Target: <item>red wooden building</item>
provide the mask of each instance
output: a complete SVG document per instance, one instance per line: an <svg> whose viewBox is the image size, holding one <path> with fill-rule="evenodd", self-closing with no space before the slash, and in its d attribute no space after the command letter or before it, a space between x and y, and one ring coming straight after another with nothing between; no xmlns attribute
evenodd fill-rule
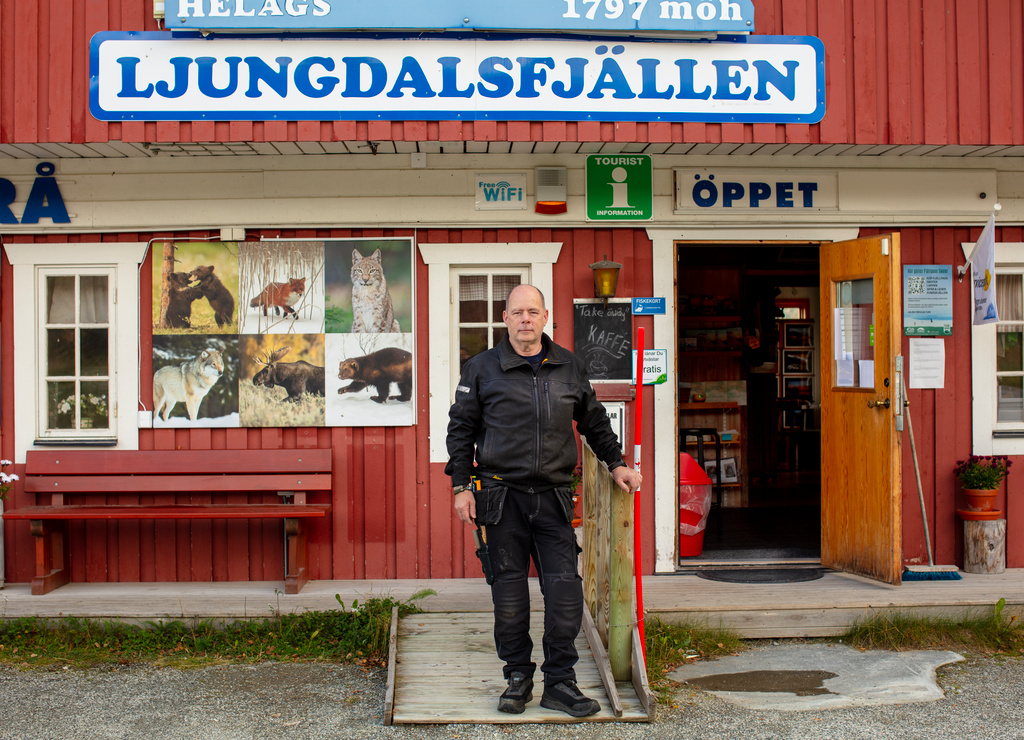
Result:
<svg viewBox="0 0 1024 740"><path fill-rule="evenodd" d="M679 430L713 428L724 436L720 506L711 513L702 557L804 558L898 582L903 565L927 562L915 471L919 472L936 563L962 563L961 495L953 462L972 453L1024 455L1024 232L1024 8L1013 0L878 3L755 0L755 40L820 38L821 122L773 121L772 114L685 120L643 112L639 102L609 102L621 82L606 77L608 115L535 116L529 120L388 113L351 120L308 112L291 118L181 107L181 118L156 110L142 70L119 51L107 58L95 36L112 43L176 43L148 0L76 0L69 4L16 0L0 5L0 386L0 452L21 473L29 450L66 446L148 450L326 448L334 454L333 490L312 499L332 506L329 519L310 527L310 576L321 579L478 577L469 534L452 513L450 482L443 473L445 417L462 350L488 346L500 325L500 288L523 280L547 291L553 339L571 347L595 294L591 264L606 258L622 264L615 300L661 296L667 312L628 319L629 333L642 325L667 364L667 383L644 386L644 569L667 573L694 561L679 533L678 460L696 441ZM275 260L299 243L328 244L313 261L310 321L322 323L319 361L328 363L326 415L318 424L278 426L247 417L209 426L152 422L154 375L167 349L160 328L160 259L168 242L190 249L205 241L240 257L239 324L255 291L245 292L247 245L278 245ZM243 523L73 523L67 540L74 581L276 580L282 577L280 524L253 520ZM392 267L415 383L405 419L345 415L330 362L353 352L331 348L331 250L352 246L407 245ZM97 373L54 370L53 331L94 331L99 325L109 343L100 427L56 419L66 394L85 407ZM650 213L644 218L604 218L590 209L589 155L650 163ZM905 267L951 267L949 332L911 346L903 274ZM1001 322L972 328L971 280L955 276L998 201L995 236ZM67 326L50 313L61 278L73 278L78 301L98 274L108 280L116 325L79 315ZM185 39L215 54L253 47L253 99L282 83L272 73L274 53L257 46L281 31L239 38L223 33ZM1024 481L1011 473L995 505L1007 522L1007 566L1024 568ZM3 577L21 583L34 576L33 538L25 521L2 523ZM633 398L627 379L596 380L602 398L621 407L627 460L631 459ZM917 455L902 440L897 369L906 377ZM483 182L520 188L523 207L492 207ZM252 376L243 359L247 332L237 325L226 357L236 358L239 391ZM347 81L323 61L304 81L315 93ZM134 108L114 120L102 91L115 78ZM553 183L566 211L534 209ZM36 503L19 482L5 506L10 510ZM394 97L425 83L409 71ZM214 68L207 86L223 90L232 85ZM692 52L714 53L724 36ZM875 267L858 259L885 256Z"/></svg>

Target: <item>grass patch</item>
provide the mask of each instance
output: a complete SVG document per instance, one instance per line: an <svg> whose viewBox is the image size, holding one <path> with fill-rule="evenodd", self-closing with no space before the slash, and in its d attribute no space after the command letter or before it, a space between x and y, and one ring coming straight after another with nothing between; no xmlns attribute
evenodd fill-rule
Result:
<svg viewBox="0 0 1024 740"><path fill-rule="evenodd" d="M360 603L356 600L347 608L338 595L339 610L277 615L266 619L236 622L222 628L206 620L193 626L177 621L165 623L150 622L143 626L104 621L74 619L48 620L25 618L0 622L0 663L27 667L70 666L83 668L106 664L146 663L169 667L194 667L226 663L256 663L266 661L324 661L381 664L387 660L392 609L397 606L400 616L422 612L416 602L437 592L424 588L405 601L388 596L373 596Z"/></svg>
<svg viewBox="0 0 1024 740"><path fill-rule="evenodd" d="M648 682L661 703L669 701L676 691L677 683L666 677L668 673L679 665L697 660L709 660L719 656L732 654L742 649L743 641L738 635L724 628L713 628L703 623L694 622L668 623L657 617L647 617L645 628L646 653Z"/></svg>
<svg viewBox="0 0 1024 740"><path fill-rule="evenodd" d="M1005 599L1000 599L992 610L980 610L975 614L962 619L918 616L900 612L882 612L860 621L847 633L839 638L842 642L859 648L895 650L926 649L947 649L970 652L1024 655L1024 632L1017 617L1004 615Z"/></svg>

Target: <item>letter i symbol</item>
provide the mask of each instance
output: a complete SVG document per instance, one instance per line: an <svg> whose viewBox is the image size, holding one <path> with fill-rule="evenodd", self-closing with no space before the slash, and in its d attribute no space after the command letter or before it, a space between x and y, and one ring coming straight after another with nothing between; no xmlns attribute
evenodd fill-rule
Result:
<svg viewBox="0 0 1024 740"><path fill-rule="evenodd" d="M628 174L626 169L622 167L617 167L612 170L611 177L616 182L608 183L612 189L613 202L608 206L611 208L632 208L628 202L628 183L625 182L627 178Z"/></svg>

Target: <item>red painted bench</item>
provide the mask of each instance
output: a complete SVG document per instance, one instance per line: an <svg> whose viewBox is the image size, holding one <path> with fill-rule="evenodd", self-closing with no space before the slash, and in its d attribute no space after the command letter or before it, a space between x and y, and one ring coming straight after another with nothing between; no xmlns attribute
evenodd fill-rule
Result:
<svg viewBox="0 0 1024 740"><path fill-rule="evenodd" d="M285 559L285 594L297 594L308 580L305 519L327 516L330 505L306 503L307 493L332 490L331 449L295 450L115 451L91 450L28 451L24 479L25 491L39 496L50 495L50 503L5 511L5 520L28 520L36 542L36 574L32 581L32 593L40 596L68 583L66 521L74 520L253 519L283 518L286 538ZM228 504L214 503L160 504L131 503L75 504L70 501L85 495L104 495L108 501L120 494L130 494L135 500L148 494L172 494L191 497L199 493L266 493L275 495L279 500L265 503Z"/></svg>

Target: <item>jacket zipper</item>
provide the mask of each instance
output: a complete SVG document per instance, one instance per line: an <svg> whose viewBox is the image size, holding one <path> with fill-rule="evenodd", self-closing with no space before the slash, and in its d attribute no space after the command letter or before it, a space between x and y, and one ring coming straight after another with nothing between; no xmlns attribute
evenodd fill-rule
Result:
<svg viewBox="0 0 1024 740"><path fill-rule="evenodd" d="M536 479L539 474L541 453L541 435L542 431L541 416L541 408L539 394L539 385L536 373L533 374L533 387L535 406L536 433L535 434L535 450L533 472L532 478ZM530 492L533 493L532 486Z"/></svg>

